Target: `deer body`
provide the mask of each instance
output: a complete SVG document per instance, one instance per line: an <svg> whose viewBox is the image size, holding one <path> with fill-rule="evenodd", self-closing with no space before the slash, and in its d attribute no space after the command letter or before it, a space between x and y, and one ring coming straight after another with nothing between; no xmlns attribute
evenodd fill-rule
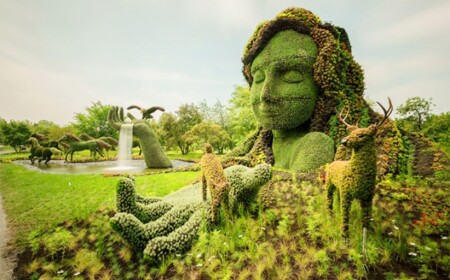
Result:
<svg viewBox="0 0 450 280"><path fill-rule="evenodd" d="M367 229L369 227L372 208L372 202L375 192L377 165L377 157L374 140L377 130L381 125L389 116L393 109L391 101L389 98L389 109L387 110L379 103L384 112L384 117L379 124L373 124L366 128L360 128L356 125L351 125L345 122L346 117L342 118L339 113L339 120L345 124L350 132L349 135L342 140L342 145L350 148L352 152L350 160L345 161L341 160L336 160L329 165L326 172L325 185L327 192L327 199L330 212L333 210L333 195L335 190L339 189L339 196L341 204L341 224L342 234L346 237L348 236L350 207L353 200L357 199L360 203L362 210L363 227Z"/></svg>
<svg viewBox="0 0 450 280"><path fill-rule="evenodd" d="M357 199L360 203L363 213L363 226L367 228L369 225L372 206L372 200L374 195L376 175L376 152L374 144L375 127L359 128L354 131L347 137L343 139L343 144L350 147L356 144L356 147L352 147L352 155L350 160L346 161L335 161L328 166L326 178L326 185L329 210L332 210L333 202L333 193L338 188L341 204L341 213L342 221L341 225L344 236L348 234L348 227L350 206L353 199Z"/></svg>

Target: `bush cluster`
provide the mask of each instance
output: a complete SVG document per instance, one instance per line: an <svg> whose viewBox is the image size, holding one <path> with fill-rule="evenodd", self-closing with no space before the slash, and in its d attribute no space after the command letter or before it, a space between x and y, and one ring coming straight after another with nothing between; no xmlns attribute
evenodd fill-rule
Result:
<svg viewBox="0 0 450 280"><path fill-rule="evenodd" d="M135 181L131 176L119 180L117 187L117 213L110 220L111 228L119 233L122 237L135 251L144 252L145 256L150 259L161 260L170 254L181 253L190 248L191 244L198 234L198 230L203 222L211 223L212 209L211 201L202 201L202 187L200 183L189 186L167 196L163 199L143 197L135 193ZM252 169L244 166L235 166L225 169L225 174L230 183L230 191L227 195L226 201L228 208L237 209L238 205L248 206L256 197L261 186L268 182L271 176L271 166L267 164L261 164Z"/></svg>

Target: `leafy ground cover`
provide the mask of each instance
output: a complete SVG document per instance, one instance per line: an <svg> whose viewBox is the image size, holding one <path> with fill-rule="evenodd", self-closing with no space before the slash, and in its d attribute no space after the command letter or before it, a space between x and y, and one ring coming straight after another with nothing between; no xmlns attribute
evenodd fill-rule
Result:
<svg viewBox="0 0 450 280"><path fill-rule="evenodd" d="M28 153L0 155L0 191L20 253L15 275L20 279L260 279L353 279L357 278L376 279L448 279L450 271L450 218L450 182L441 180L425 180L411 177L399 178L386 178L377 185L372 224L364 249L359 219L362 213L357 203L353 203L350 220L350 240L343 240L340 234L337 196L333 215L328 214L324 189L318 184L293 178L290 174L277 173L265 188L264 202L271 207L264 209L255 207L251 212L241 211L241 215L214 228L202 230L197 241L189 252L166 259L160 263L149 263L139 254L134 254L109 226L109 218L114 215L115 188L118 178L100 175L75 175L41 174L7 162L15 159L26 158ZM198 179L199 172L176 172L172 173L137 176L137 193L148 196L164 196ZM89 152L78 154L80 162L89 157ZM197 160L201 154L189 154L185 159ZM169 154L170 159L181 158L179 154Z"/></svg>

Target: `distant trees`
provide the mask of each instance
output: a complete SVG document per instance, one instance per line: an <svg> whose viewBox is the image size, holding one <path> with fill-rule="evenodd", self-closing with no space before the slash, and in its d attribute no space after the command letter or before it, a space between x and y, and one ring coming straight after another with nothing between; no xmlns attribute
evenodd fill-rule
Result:
<svg viewBox="0 0 450 280"><path fill-rule="evenodd" d="M398 123L406 130L411 130L414 132L418 132L422 130L423 124L426 119L431 113L431 109L433 105L431 97L429 100L419 97L412 97L407 99L405 103L397 107L397 111L399 115L404 118Z"/></svg>
<svg viewBox="0 0 450 280"><path fill-rule="evenodd" d="M9 146L13 147L16 152L20 151L22 147L28 144L28 140L31 134L30 126L29 122L25 121L12 121L7 122L3 119L0 124L2 139L3 144L9 145Z"/></svg>
<svg viewBox="0 0 450 280"><path fill-rule="evenodd" d="M191 128L203 121L203 117L199 110L199 108L193 104L185 104L180 106L176 114L170 113L163 113L160 118L158 124L160 128L162 140L164 146L169 149L173 147L178 147L183 155L189 153L191 145L194 143L189 135L185 135Z"/></svg>
<svg viewBox="0 0 450 280"><path fill-rule="evenodd" d="M209 143L214 149L218 151L219 154L223 154L224 150L230 147L232 143L230 136L228 134L220 125L212 123L200 123L195 125L192 129L185 134L185 138L189 140L192 143L196 143L198 147L205 143Z"/></svg>
<svg viewBox="0 0 450 280"><path fill-rule="evenodd" d="M257 121L254 115L250 100L250 91L248 86L236 86L229 101L230 105L227 109L228 110L229 122L230 129L228 132L232 137L233 143L236 144L244 140L245 140L246 136L257 128Z"/></svg>
<svg viewBox="0 0 450 280"><path fill-rule="evenodd" d="M73 122L73 126L78 133L84 132L90 135L95 138L99 138L103 136L111 136L117 139L118 133L114 128L109 126L108 119L108 113L111 107L110 105L104 105L99 101L97 102L93 102L91 106L86 107L86 113L76 113L75 118L75 122Z"/></svg>

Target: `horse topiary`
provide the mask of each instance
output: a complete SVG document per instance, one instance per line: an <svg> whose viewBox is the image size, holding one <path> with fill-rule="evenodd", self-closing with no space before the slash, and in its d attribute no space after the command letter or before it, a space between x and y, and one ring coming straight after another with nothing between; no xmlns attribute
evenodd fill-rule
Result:
<svg viewBox="0 0 450 280"><path fill-rule="evenodd" d="M93 153L95 160L95 154L94 152L98 153L103 157L101 150L103 148L107 149L106 148L110 149L112 147L111 146L103 141L99 140L95 140L81 141L81 139L69 133L67 133L58 140L58 142L65 142L69 145L69 149L66 153L65 160L66 161L69 154L71 155L71 161L73 161L73 156L74 152L78 151L89 150Z"/></svg>
<svg viewBox="0 0 450 280"><path fill-rule="evenodd" d="M29 158L31 162L31 164L34 164L35 159L37 156L39 164L42 160L45 160L45 164L46 164L50 161L53 154L53 153L50 148L41 146L38 141L35 137L30 137L29 140L31 144L31 146Z"/></svg>

